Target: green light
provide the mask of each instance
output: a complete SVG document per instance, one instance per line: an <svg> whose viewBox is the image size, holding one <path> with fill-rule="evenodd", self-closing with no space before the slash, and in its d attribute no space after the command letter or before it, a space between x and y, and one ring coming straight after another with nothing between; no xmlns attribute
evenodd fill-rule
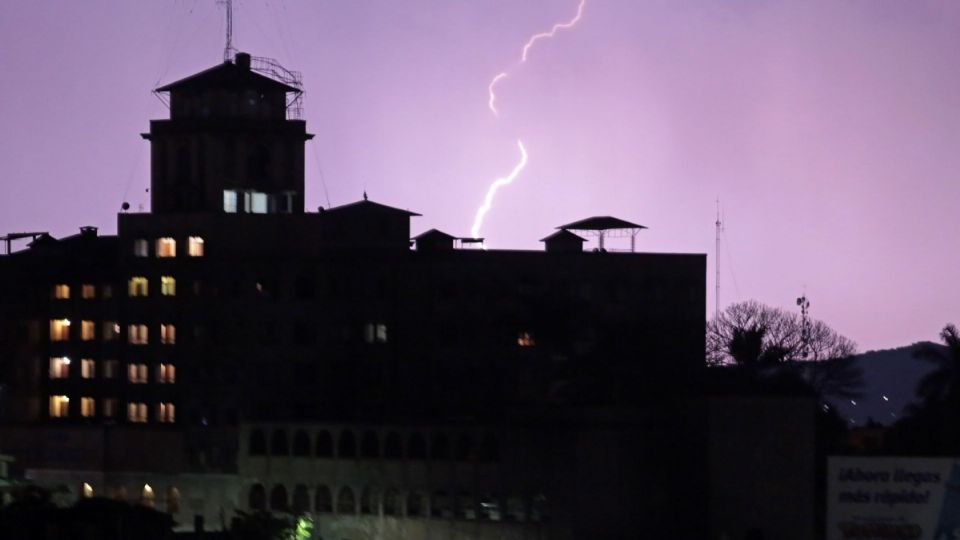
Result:
<svg viewBox="0 0 960 540"><path fill-rule="evenodd" d="M298 519L295 530L292 536L292 540L309 540L312 536L312 532L314 525L312 518L308 516L303 516Z"/></svg>

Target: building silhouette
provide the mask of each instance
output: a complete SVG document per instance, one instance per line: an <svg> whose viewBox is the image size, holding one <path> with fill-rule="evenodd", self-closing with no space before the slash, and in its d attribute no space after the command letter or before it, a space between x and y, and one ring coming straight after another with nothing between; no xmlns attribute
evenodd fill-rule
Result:
<svg viewBox="0 0 960 540"><path fill-rule="evenodd" d="M411 239L413 212L367 199L314 212L304 210L304 142L311 137L297 111L302 88L295 73L240 52L232 60L157 89L169 99L170 118L151 121L151 213L119 213L117 236L103 236L90 226L64 239L41 233L8 236L9 242L30 242L0 257L0 453L12 455L28 480L65 490L64 500L101 495L139 501L170 512L186 530L201 520L208 529L226 526L237 508L313 513L324 538L623 538L663 532L677 538L698 537L704 530L705 494L694 486L707 474L702 405L693 397L704 366L705 256L583 250L584 239L564 227L543 239L544 251L470 250L471 241L432 229Z"/></svg>

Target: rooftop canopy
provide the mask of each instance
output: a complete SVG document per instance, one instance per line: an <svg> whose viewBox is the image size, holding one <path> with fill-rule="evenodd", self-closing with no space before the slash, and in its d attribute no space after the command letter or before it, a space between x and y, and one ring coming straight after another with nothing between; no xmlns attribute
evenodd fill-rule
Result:
<svg viewBox="0 0 960 540"><path fill-rule="evenodd" d="M580 230L588 230L597 231L617 229L646 229L647 227L610 216L595 216L557 227L557 229Z"/></svg>

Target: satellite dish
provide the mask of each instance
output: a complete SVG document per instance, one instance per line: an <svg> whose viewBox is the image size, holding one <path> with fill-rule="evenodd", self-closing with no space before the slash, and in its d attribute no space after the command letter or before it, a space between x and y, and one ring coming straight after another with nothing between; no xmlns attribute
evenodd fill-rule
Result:
<svg viewBox="0 0 960 540"><path fill-rule="evenodd" d="M127 202L123 202L121 206L122 211L126 211L129 210L130 206L131 205Z"/></svg>

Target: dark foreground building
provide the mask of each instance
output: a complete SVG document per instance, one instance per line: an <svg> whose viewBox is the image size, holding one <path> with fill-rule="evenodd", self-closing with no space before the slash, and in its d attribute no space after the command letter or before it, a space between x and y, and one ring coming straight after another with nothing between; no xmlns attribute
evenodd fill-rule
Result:
<svg viewBox="0 0 960 540"><path fill-rule="evenodd" d="M238 508L313 513L323 538L543 538L704 537L706 524L704 412L692 395L704 365L705 255L583 251L581 238L564 229L547 238L542 252L463 249L462 241L436 230L411 238L410 221L417 213L366 200L314 212L304 211L304 142L312 136L298 117L299 79L271 62L244 55L157 90L169 96L170 118L152 121L146 138L152 147L152 213L120 213L117 236L101 236L92 227L66 239L31 233L28 248L0 257L0 452L13 455L29 480L67 489L66 499L102 495L137 501L168 511L187 529L201 516L208 529L223 527Z"/></svg>

